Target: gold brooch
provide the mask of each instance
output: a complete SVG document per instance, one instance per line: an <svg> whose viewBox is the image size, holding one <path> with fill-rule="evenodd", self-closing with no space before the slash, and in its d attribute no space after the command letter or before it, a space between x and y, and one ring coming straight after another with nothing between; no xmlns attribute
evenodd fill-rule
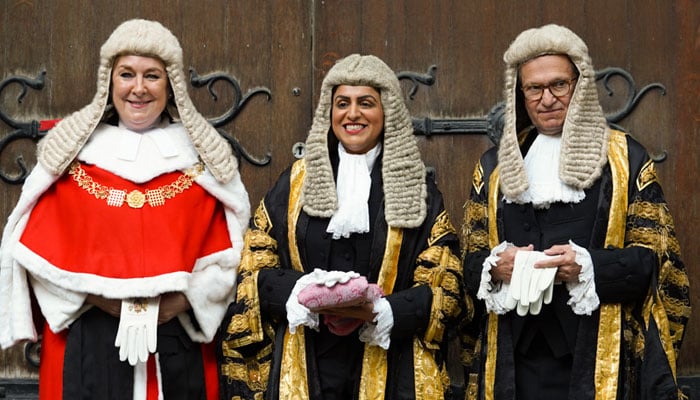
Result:
<svg viewBox="0 0 700 400"><path fill-rule="evenodd" d="M129 193L126 197L127 204L132 208L142 208L145 202L145 195L141 192L137 190L133 190L133 191Z"/></svg>

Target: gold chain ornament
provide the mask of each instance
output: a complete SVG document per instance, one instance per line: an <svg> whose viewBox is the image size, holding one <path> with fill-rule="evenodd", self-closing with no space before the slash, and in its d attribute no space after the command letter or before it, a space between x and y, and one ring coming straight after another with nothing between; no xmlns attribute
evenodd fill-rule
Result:
<svg viewBox="0 0 700 400"><path fill-rule="evenodd" d="M83 189L100 200L106 200L109 206L120 207L126 202L131 208L141 208L147 203L152 207L162 206L167 199L171 199L191 187L193 182L204 170L204 166L201 162L186 170L172 183L153 189L147 189L145 193L138 190L132 190L130 193L123 189L116 189L112 187L106 186L94 181L92 177L82 168L79 162L73 162L70 167L69 173L77 183L79 187Z"/></svg>

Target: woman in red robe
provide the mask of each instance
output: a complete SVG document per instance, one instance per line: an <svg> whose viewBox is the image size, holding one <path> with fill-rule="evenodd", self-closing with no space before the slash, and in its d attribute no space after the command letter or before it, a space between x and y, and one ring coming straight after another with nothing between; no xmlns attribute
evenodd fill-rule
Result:
<svg viewBox="0 0 700 400"><path fill-rule="evenodd" d="M180 44L172 33L156 21L132 20L121 23L101 48L97 91L91 103L59 122L38 145L38 163L26 181L21 198L9 218L2 238L0 285L0 344L4 348L39 337L32 316L32 295L44 320L40 374L40 399L218 399L218 377L212 342L233 292L243 243L242 236L250 215L248 195L242 183L231 147L193 106L187 91Z"/></svg>

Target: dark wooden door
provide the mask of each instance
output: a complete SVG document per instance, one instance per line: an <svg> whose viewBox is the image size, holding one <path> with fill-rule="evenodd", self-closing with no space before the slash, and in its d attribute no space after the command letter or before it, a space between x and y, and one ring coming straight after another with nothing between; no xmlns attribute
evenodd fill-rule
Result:
<svg viewBox="0 0 700 400"><path fill-rule="evenodd" d="M0 112L19 122L60 118L88 103L94 94L99 47L121 21L136 17L159 20L181 40L186 63L199 77L219 73L235 79L243 95L252 94L234 120L221 126L255 159L266 162L261 167L243 159L241 169L253 208L283 169L294 160L295 144L305 140L322 77L336 59L352 53L374 54L384 59L396 72L434 76L434 84L419 84L408 106L415 117L432 123L449 120L487 126L487 117L502 96L502 55L512 39L522 30L552 22L569 26L587 42L596 69L622 68L634 79L631 86L620 76L611 81L612 95L600 87L606 111L613 114L628 106L627 94L641 95L632 110L618 122L654 154L667 156L657 167L673 214L693 289L700 276L694 265L700 256L694 237L700 222L697 177L700 173L700 158L696 157L700 142L700 72L700 8L695 0L567 0L555 2L540 0L432 0L280 0L264 2L253 0L128 0L117 2L82 0L8 0L0 4L0 80L18 76L37 78L45 71L44 88L30 91L18 102L22 87L13 83L0 92ZM481 153L492 145L484 130L452 129L448 134L419 135L420 146L427 164L433 167L454 224L459 227L473 165ZM196 105L208 118L223 116L239 99L225 79L213 84L216 100L206 88L190 88ZM694 310L679 363L680 375L694 375L700 367L700 331L693 322L700 311ZM34 162L35 142L26 139L3 148L0 158L0 172L13 177L20 173L15 159L20 154L30 168ZM20 349L0 353L0 378L35 377L35 369L28 366ZM20 185L0 182L0 212L4 222L20 194ZM16 128L0 122L0 138L9 136ZM404 79L407 98L413 85ZM698 304L698 291L692 291L692 302Z"/></svg>

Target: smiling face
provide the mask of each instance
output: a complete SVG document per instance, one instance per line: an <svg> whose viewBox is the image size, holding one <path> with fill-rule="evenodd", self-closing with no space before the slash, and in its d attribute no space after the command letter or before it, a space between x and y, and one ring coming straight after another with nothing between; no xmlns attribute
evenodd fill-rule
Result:
<svg viewBox="0 0 700 400"><path fill-rule="evenodd" d="M363 154L375 147L379 141L384 127L384 115L379 91L372 87L366 86L355 86L341 85L336 88L332 101L332 111L331 116L333 132L348 153L355 154Z"/></svg>
<svg viewBox="0 0 700 400"><path fill-rule="evenodd" d="M130 130L138 132L143 131L157 124L166 105L168 96L168 77L163 62L156 58L143 56L125 55L116 58L112 71L112 100L121 122Z"/></svg>
<svg viewBox="0 0 700 400"><path fill-rule="evenodd" d="M549 89L544 89L541 98L537 100L525 100L525 107L532 122L541 134L556 135L561 133L573 92L573 86L567 95L554 96ZM566 55L544 55L526 62L520 68L521 87L536 86L546 86L558 81L570 80L576 77L574 66Z"/></svg>

